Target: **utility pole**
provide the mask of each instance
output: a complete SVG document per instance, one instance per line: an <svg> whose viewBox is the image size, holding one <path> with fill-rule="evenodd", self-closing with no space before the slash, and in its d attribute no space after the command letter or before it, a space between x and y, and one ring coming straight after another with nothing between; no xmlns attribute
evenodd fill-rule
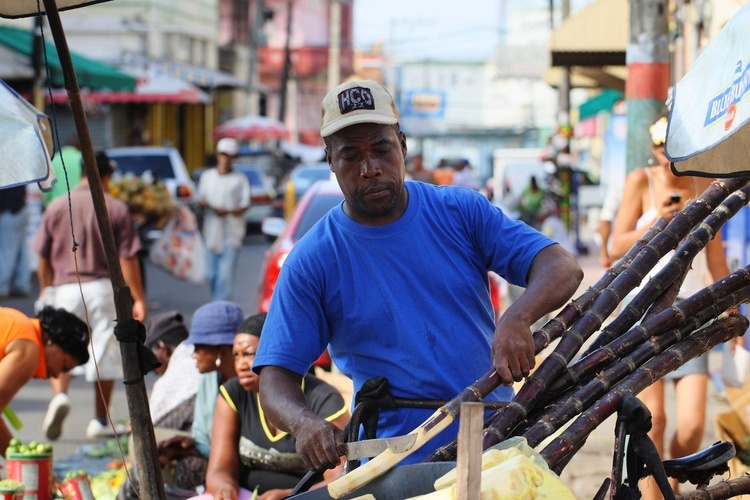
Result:
<svg viewBox="0 0 750 500"><path fill-rule="evenodd" d="M45 108L45 103L43 90L45 74L42 69L44 65L43 56L44 47L43 46L42 31L44 27L43 17L40 15L35 17L34 24L32 55L32 65L34 73L32 96L32 102L35 107L43 112Z"/></svg>
<svg viewBox="0 0 750 500"><path fill-rule="evenodd" d="M627 104L627 145L626 168L627 173L646 165L650 156L650 142L649 126L654 122L665 108L669 84L668 13L668 0L630 0L630 37L626 55L628 71L625 93Z"/></svg>
<svg viewBox="0 0 750 500"><path fill-rule="evenodd" d="M257 69L258 50L261 44L263 24L265 20L265 15L264 0L254 0L255 4L255 12L253 16L253 21L248 38L249 51L248 74L247 111L248 116L257 116L260 111L258 86Z"/></svg>
<svg viewBox="0 0 750 500"><path fill-rule="evenodd" d="M292 22L293 0L287 0L287 13L286 36L284 52L284 60L281 78L280 89L280 96L279 113L278 120L285 123L287 99L287 88L291 67L291 48Z"/></svg>
<svg viewBox="0 0 750 500"><path fill-rule="evenodd" d="M339 85L341 79L340 68L341 38L341 0L329 0L329 35L328 72L327 87L329 91Z"/></svg>

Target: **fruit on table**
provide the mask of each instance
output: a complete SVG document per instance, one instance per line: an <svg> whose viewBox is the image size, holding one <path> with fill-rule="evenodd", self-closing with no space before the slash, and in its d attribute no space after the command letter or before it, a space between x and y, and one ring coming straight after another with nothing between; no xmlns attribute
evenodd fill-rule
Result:
<svg viewBox="0 0 750 500"><path fill-rule="evenodd" d="M30 455L51 454L53 450L52 445L48 443L41 443L35 440L25 443L16 438L12 438L10 441L5 453L7 458L8 454L19 455Z"/></svg>
<svg viewBox="0 0 750 500"><path fill-rule="evenodd" d="M0 491L8 492L13 491L24 491L25 488L24 484L18 481L9 479L0 480Z"/></svg>
<svg viewBox="0 0 750 500"><path fill-rule="evenodd" d="M89 479L88 473L83 469L79 469L79 470L68 471L64 477L63 482L66 482L72 479L77 478L82 478Z"/></svg>

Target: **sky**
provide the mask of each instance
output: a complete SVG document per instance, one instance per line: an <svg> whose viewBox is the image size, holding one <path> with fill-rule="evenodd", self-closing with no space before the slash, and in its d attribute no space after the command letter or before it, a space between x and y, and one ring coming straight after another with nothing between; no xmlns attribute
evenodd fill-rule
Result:
<svg viewBox="0 0 750 500"><path fill-rule="evenodd" d="M516 37L535 32L536 43L546 43L546 39L539 40L540 31L548 37L549 21L549 0L354 0L354 35L356 48L365 48L379 41L383 43L385 53L401 59L442 59L485 60L492 55L504 33L515 33ZM530 25L518 30L519 15L511 15L515 12L532 10L536 13L530 17L523 16ZM572 0L574 10L587 0ZM528 43L529 40L516 39L517 43ZM555 0L556 7L559 11L560 0Z"/></svg>

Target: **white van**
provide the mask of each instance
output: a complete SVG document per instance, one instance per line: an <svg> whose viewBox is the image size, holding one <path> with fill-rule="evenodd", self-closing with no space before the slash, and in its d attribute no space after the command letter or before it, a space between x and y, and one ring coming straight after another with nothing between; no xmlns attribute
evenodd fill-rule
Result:
<svg viewBox="0 0 750 500"><path fill-rule="evenodd" d="M493 204L502 208L510 217L515 215L513 211L522 192L530 183L531 178L535 177L540 188L544 189L546 175L544 162L542 158L543 150L536 148L505 148L495 150L493 154L493 177L492 181L493 197Z"/></svg>

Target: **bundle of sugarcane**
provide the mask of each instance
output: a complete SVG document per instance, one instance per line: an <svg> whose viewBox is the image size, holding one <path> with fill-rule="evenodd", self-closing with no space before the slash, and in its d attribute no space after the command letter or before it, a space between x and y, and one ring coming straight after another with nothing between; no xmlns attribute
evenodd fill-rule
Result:
<svg viewBox="0 0 750 500"><path fill-rule="evenodd" d="M565 332L555 349L526 381L514 399L504 408L496 412L497 416L485 431L484 444L486 448L509 437L514 429L546 398L546 392L560 376L588 338L601 327L604 321L630 291L637 287L652 268L665 254L676 247L681 240L687 236L691 229L704 219L731 193L747 184L747 179L729 179L712 183L707 190L673 218L666 227L641 249L631 263L601 293L585 313ZM638 295L648 296L653 301L670 286L677 276L668 275L662 277L664 281L649 280Z"/></svg>
<svg viewBox="0 0 750 500"><path fill-rule="evenodd" d="M637 351L618 362L630 365L628 369L611 367L610 375L623 379L619 385L593 404L587 412L602 413L601 406L626 394L636 393L698 354L743 332L748 322L742 318L723 319L713 326L688 335L695 328L747 298L738 288L747 288L747 270L695 296L689 307L669 308L650 319L646 329L628 330L650 305L654 308L659 300L671 303L668 297L675 293L673 284L680 281L693 257L731 215L748 202L748 179L726 179L712 183L708 189L668 223L661 218L650 231L594 285L567 306L552 320L533 335L537 353L556 339L560 340L554 351L526 381L513 401L496 413L484 436L485 448L510 436L534 412L542 416L542 404L558 399L549 395L549 387L567 372L569 363L589 337L598 330L624 297L639 284L661 258L676 247L699 223L704 222L678 250L673 260L678 260L664 273L646 283L617 329L607 330L607 336L613 339L628 331L619 344L627 346L626 352ZM486 374L434 414L413 432L419 437L410 451L400 454L386 451L361 467L328 485L329 494L336 498L355 490L396 465L456 419L461 402L481 400L501 382L492 367ZM585 440L586 433L579 431L584 438L559 441L547 448L547 455L555 458L551 465L562 465ZM666 332L664 339L649 342L648 346L638 349L638 338L645 342L650 336ZM428 460L442 460L456 456L446 456L444 448ZM604 357L596 370L607 369L612 358ZM612 353L624 352L622 347L606 345ZM576 414L586 404L572 403ZM585 380L581 373L569 380ZM569 391L568 397L581 397ZM745 326L741 328L737 326L742 320Z"/></svg>
<svg viewBox="0 0 750 500"><path fill-rule="evenodd" d="M744 316L734 314L724 318L721 318L710 325L688 336L668 349L649 360L615 387L609 391L587 410L580 414L566 430L539 453L554 471L559 461L563 460L574 450L584 443L590 433L603 421L618 410L624 396L636 394L688 361L718 345L743 334L750 323Z"/></svg>
<svg viewBox="0 0 750 500"><path fill-rule="evenodd" d="M675 253L674 264L646 284L636 297L634 306L626 310L631 326L645 311L645 305L654 302L677 280L683 276L692 257L709 241L727 219L747 203L750 190L747 179L731 179L715 182L698 198L689 205L662 230L658 230L648 241L641 240L617 264L617 273L605 273L605 278L612 276L604 289L597 290L593 302L577 319L566 332L554 351L526 381L512 402L502 409L497 411L494 419L485 431L484 444L486 448L512 435L514 429L522 423L534 409L556 397L562 393L558 381L566 372L567 365L583 344L600 326L626 294L638 285L656 262L688 234L690 229L706 218L701 225ZM437 461L455 458L456 443L452 442L436 451L428 460ZM655 226L659 227L664 222L661 218ZM544 389L555 386L555 391ZM572 373L565 378L573 379ZM627 324L622 320L619 325Z"/></svg>

